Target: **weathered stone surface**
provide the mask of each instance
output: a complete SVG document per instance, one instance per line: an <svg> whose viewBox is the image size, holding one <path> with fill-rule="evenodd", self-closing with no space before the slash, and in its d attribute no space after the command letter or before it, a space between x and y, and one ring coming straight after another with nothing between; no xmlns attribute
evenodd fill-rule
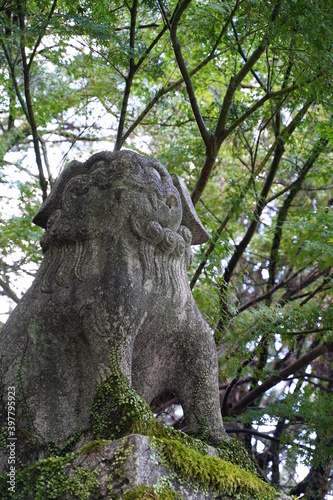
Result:
<svg viewBox="0 0 333 500"><path fill-rule="evenodd" d="M245 481L229 493L213 492L207 485L195 480L189 476L184 478L161 460L158 448L154 444L151 438L140 435L131 435L121 439L106 444L97 451L87 454L82 454L73 461L69 474L73 475L77 466L83 467L90 471L98 471L99 486L93 498L110 499L122 499L125 493L136 489L139 485L153 486L157 492L162 485L169 485L171 489L178 493L183 500L229 500L236 497L242 500L256 498L264 500L275 498L275 500L292 500L289 495L274 493L272 488L268 489L266 495L263 491L255 496L250 487L246 491ZM207 446L207 454L218 458L219 454L215 448ZM158 497L163 499L163 493ZM244 471L244 476L249 473Z"/></svg>
<svg viewBox="0 0 333 500"><path fill-rule="evenodd" d="M41 241L44 253L44 260L34 282L0 333L0 372L2 408L1 426L6 419L5 406L8 386L16 386L16 414L17 452L25 460L34 460L39 455L35 448L25 449L24 442L32 437L41 446L53 442L62 446L74 432L89 428L89 419L97 384L110 375L110 352L117 350L121 369L134 387L148 403L166 388L177 394L183 406L189 430L195 432L205 430L212 440L218 440L224 434L219 403L216 348L209 327L195 305L187 280L186 269L191 260L191 242L200 243L208 237L198 218L184 184L177 179L173 181L165 168L157 162L129 151L97 153L84 163L73 161L64 171L33 221L46 229ZM6 456L0 451L0 464L5 468Z"/></svg>
<svg viewBox="0 0 333 500"><path fill-rule="evenodd" d="M193 489L188 485L180 484L179 479L166 465L162 465L157 452L149 437L140 435L131 435L124 438L105 444L96 452L81 455L74 460L68 474L74 474L75 469L78 465L88 470L98 470L99 490L95 497L102 498L122 499L124 492L132 490L141 485L152 486L169 483L175 491L179 492L184 499L191 500L204 500L216 498L224 499L216 494L200 491L199 485ZM218 457L218 453L214 448L209 447L210 454Z"/></svg>
<svg viewBox="0 0 333 500"><path fill-rule="evenodd" d="M155 488L149 494L143 497L139 495L134 498L153 498L164 499L163 488L176 492L183 500L229 500L236 497L242 500L249 500L253 498L264 500L270 499L281 500L291 500L289 496L275 494L273 489L264 483L261 484L268 489L255 492L253 488L244 481L235 478L234 486L230 492L225 492L223 485L220 491L214 491L209 485L209 479L204 483L200 479L182 475L174 470L171 464L166 463L161 456L161 451L151 438L135 434L115 441L102 444L97 450L93 450L88 453L83 451L72 462L66 473L70 477L74 476L78 467L90 471L95 471L98 485L91 491L90 499L107 499L118 500L126 498L126 493L135 491L142 485ZM218 451L212 447L207 447L207 454L214 457L218 457ZM228 476L226 483L232 482ZM249 472L243 471L245 477ZM206 477L203 472L202 477Z"/></svg>
<svg viewBox="0 0 333 500"><path fill-rule="evenodd" d="M0 495L2 500L10 500L14 498L37 498L71 500L77 499L96 500L141 500L151 498L157 500L225 500L229 499L248 500L292 500L287 496L278 494L273 488L249 471L223 461L218 458L218 451L196 440L184 440L184 436L174 434L172 439L166 438L158 439L136 434L129 435L114 441L94 441L86 444L82 447L78 445L75 450L62 456L48 458L20 470L17 475L14 495L8 491L7 485L0 477ZM177 450L176 454L170 453L170 447Z"/></svg>

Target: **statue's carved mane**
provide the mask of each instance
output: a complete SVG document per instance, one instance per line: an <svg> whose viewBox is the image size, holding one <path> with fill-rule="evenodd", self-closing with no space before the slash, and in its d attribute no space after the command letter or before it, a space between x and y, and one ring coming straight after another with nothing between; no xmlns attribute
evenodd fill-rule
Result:
<svg viewBox="0 0 333 500"><path fill-rule="evenodd" d="M46 218L46 231L40 241L45 255L45 272L43 282L43 291L52 292L54 279L59 286L70 287L72 278L84 281L90 274L92 256L89 247L89 241L102 239L108 232L114 231L114 224L119 222L113 219L111 223L109 219L101 214L95 200L104 196L105 202L113 193L123 191L132 192L134 199L136 192L147 197L155 192L164 197L170 196L170 187L166 188L158 178L147 174L139 156L130 152L125 151L116 153L104 152L92 156L87 162L70 164L68 170L73 169L74 175L67 175L66 183L61 181L55 187L56 193L49 201L50 206L44 206L34 220L39 224L41 217ZM192 240L191 230L183 225L179 226L177 230L162 226L158 221L147 218L140 219L134 211L129 211L126 221L129 225L125 230L136 236L135 243L138 249L140 261L143 272L143 281L154 280L154 286L159 285L169 289L178 300L184 291L184 287L188 287L186 271L192 260L191 244ZM162 176L166 175L164 168L157 162L151 159L150 164ZM174 196L179 196L173 184ZM125 237L119 228L117 234Z"/></svg>

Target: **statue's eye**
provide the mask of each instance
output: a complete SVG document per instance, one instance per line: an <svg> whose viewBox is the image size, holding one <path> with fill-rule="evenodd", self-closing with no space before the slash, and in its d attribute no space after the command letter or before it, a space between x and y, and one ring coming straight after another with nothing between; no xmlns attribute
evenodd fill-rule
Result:
<svg viewBox="0 0 333 500"><path fill-rule="evenodd" d="M156 180L160 182L161 180L161 176L160 174L155 168L151 167L146 167L148 170L151 176Z"/></svg>
<svg viewBox="0 0 333 500"><path fill-rule="evenodd" d="M155 169L154 170L154 175L160 180L161 180L161 176L159 172Z"/></svg>

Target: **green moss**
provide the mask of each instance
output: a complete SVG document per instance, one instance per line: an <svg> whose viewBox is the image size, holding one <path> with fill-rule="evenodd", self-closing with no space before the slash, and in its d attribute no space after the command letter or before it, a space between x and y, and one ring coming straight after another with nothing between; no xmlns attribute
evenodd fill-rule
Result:
<svg viewBox="0 0 333 500"><path fill-rule="evenodd" d="M152 437L169 438L178 440L189 447L206 454L207 445L202 441L191 437L170 427L166 427L156 421L150 408L129 384L128 379L121 372L119 365L119 353L120 347L112 349L110 358L111 374L107 380L97 386L95 401L91 411L91 425L94 437L98 439L114 440L132 433L136 433ZM217 445L221 458L255 474L257 469L242 444L236 439L227 437ZM200 390L200 382L197 389ZM206 373L201 379L204 380Z"/></svg>
<svg viewBox="0 0 333 500"><path fill-rule="evenodd" d="M48 445L46 451L46 457L64 456L68 453L72 451L74 447L79 441L80 440L82 435L82 431L78 430L73 434L69 437L65 445L62 447L53 442L48 443Z"/></svg>
<svg viewBox="0 0 333 500"><path fill-rule="evenodd" d="M136 392L129 384L128 379L120 371L118 359L118 350L113 350L111 356L111 375L102 383L97 385L95 401L91 411L91 426L94 438L114 440L130 433L140 433L144 434L148 433L150 429L154 427L155 420L152 412L149 406Z"/></svg>
<svg viewBox="0 0 333 500"><path fill-rule="evenodd" d="M84 444L80 450L80 454L89 454L94 453L100 451L100 449L109 441L103 440L95 440L88 443Z"/></svg>
<svg viewBox="0 0 333 500"><path fill-rule="evenodd" d="M16 498L14 500L26 500L30 499L39 500L53 500L67 498L86 500L90 499L90 494L96 490L99 483L97 477L99 471L89 471L80 466L76 466L74 470L74 474L69 477L68 472L71 465L76 455L72 453L61 457L51 457L37 462L31 466L18 470L16 474L16 484L15 495L8 491L8 485L6 482L6 474L0 475L0 498L4 500Z"/></svg>
<svg viewBox="0 0 333 500"><path fill-rule="evenodd" d="M123 438L112 462L108 483L108 492L111 498L123 498L127 500L153 499L158 500L177 500L181 498L179 494L173 490L171 482L173 478L179 480L184 486L197 488L207 492L212 492L232 498L246 499L251 498L255 499L270 500L276 497L276 491L251 472L243 469L225 460L207 455L207 445L201 441L185 434L170 427L165 427L154 420L148 427L149 435L153 446L161 463L167 466L170 472L170 476L163 485L159 484L150 487L143 485L122 493L127 484L123 466L133 450L133 445L128 446L128 437ZM16 479L17 488L15 498L8 493L5 475L0 476L0 498L7 499L14 498L20 500L27 499L41 500L45 498L50 499L70 498L89 499L91 493L98 488L98 471L89 471L77 465L73 476L69 477L68 472L74 458L81 454L86 454L99 451L108 441L99 439L83 445L79 453L68 453L64 456L52 457L39 462L18 472ZM242 447L230 445L233 440L228 440L220 447L226 458L240 461L244 459Z"/></svg>
<svg viewBox="0 0 333 500"><path fill-rule="evenodd" d="M243 444L239 440L232 438L228 437L224 440L221 440L217 445L217 450L218 448L220 458L224 460L229 462L257 475L257 470L254 463L248 453Z"/></svg>
<svg viewBox="0 0 333 500"><path fill-rule="evenodd" d="M128 379L120 372L118 350L114 349L111 356L111 375L96 388L96 397L91 412L91 429L95 440L82 446L79 453L67 453L80 438L81 432L74 434L62 450L50 447L49 451L57 454L33 465L17 471L15 500L73 498L88 499L91 493L98 489L98 471L88 471L79 465L69 477L69 471L75 456L97 452L110 440L123 438L112 462L107 486L110 498L134 499L177 500L182 497L172 489L172 480L176 479L186 486L236 499L256 499L269 500L276 497L276 491L256 476L254 465L246 451L238 441L228 437L217 445L221 458L207 456L207 444L172 428L164 426L156 421L150 408L129 384ZM126 476L124 472L124 463L133 451L133 445L129 446L126 436L134 433L143 434L151 438L151 445L161 463L169 468L170 474L152 487L141 485L126 492ZM3 474L0 478L0 498L9 499L7 476Z"/></svg>
<svg viewBox="0 0 333 500"><path fill-rule="evenodd" d="M124 500L142 500L146 499L155 500L159 500L154 491L154 488L145 485L141 485L127 492L125 492L123 496Z"/></svg>
<svg viewBox="0 0 333 500"><path fill-rule="evenodd" d="M87 500L91 497L91 493L97 490L99 483L97 478L99 471L97 470L92 471L88 471L84 468L78 465L75 469L75 473L73 477L69 481L70 483L66 492L71 494L73 498L77 498L81 500Z"/></svg>
<svg viewBox="0 0 333 500"><path fill-rule="evenodd" d="M179 476L187 482L190 481L190 485L196 484L198 487L221 494L229 495L233 498L248 498L253 498L265 500L273 499L277 497L277 492L271 487L252 473L240 468L236 465L216 457L205 455L185 445L178 440L156 438L155 442L159 451L162 462L166 463Z"/></svg>
<svg viewBox="0 0 333 500"><path fill-rule="evenodd" d="M181 500L181 496L170 488L166 486L161 488L158 488L150 486L143 485L139 485L139 486L131 490L124 493L123 498L125 500Z"/></svg>
<svg viewBox="0 0 333 500"><path fill-rule="evenodd" d="M189 479L196 484L198 488L219 493L237 495L241 498L248 498L250 494L255 498L268 499L277 497L275 490L257 476L255 467L251 459L240 442L231 438L227 438L218 444L220 458L207 456L207 445L202 441L189 436L170 427L166 427L156 421L150 408L128 383L128 379L123 376L119 368L117 352L113 351L111 358L112 372L108 379L97 387L97 393L91 414L91 420L93 433L96 438L113 440L132 433L147 435L153 439L157 447L158 454L167 466L185 481ZM128 456L123 453L121 449L112 471L109 483L110 487L121 489L121 480L123 476L121 466ZM140 491L133 491L133 495L148 494L148 490L142 487ZM155 490L149 492L159 498Z"/></svg>
<svg viewBox="0 0 333 500"><path fill-rule="evenodd" d="M127 378L120 374L116 374L112 373L107 380L97 386L97 392L94 404L91 413L91 419L92 431L95 438L114 440L127 434L141 432L146 433L154 422L154 417L149 407L129 384Z"/></svg>

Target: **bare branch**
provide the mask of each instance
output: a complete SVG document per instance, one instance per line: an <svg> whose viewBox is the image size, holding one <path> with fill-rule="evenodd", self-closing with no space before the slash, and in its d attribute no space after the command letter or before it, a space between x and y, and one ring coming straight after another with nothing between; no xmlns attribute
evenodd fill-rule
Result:
<svg viewBox="0 0 333 500"><path fill-rule="evenodd" d="M238 49L238 50L244 61L246 63L248 59L247 58L244 53L240 44L240 42L236 29L236 27L233 21L231 21L232 28L234 33ZM255 71L251 67L251 72L252 74L259 84L265 91L266 93L266 87L265 85Z"/></svg>
<svg viewBox="0 0 333 500"><path fill-rule="evenodd" d="M269 283L271 287L275 285L275 279L278 253L282 236L283 228L284 223L287 217L288 212L295 197L301 188L303 182L307 174L328 144L328 139L319 139L315 144L308 159L290 190L289 194L284 201L282 206L279 211L275 228L273 240L270 253L268 271L269 269Z"/></svg>
<svg viewBox="0 0 333 500"><path fill-rule="evenodd" d="M227 434L235 434L233 433L240 434L248 434L260 437L260 438L265 439L279 443L280 443L280 439L277 438L266 433L264 433L257 431L253 429L248 429L244 428L238 429L240 428L236 428L232 429L226 429Z"/></svg>
<svg viewBox="0 0 333 500"><path fill-rule="evenodd" d="M285 380L292 374L305 367L315 359L332 350L333 346L332 344L324 343L314 348L299 359L287 367L283 369L275 375L272 375L260 385L256 387L240 400L237 404L233 406L229 412L230 415L236 415L240 413L259 397L283 380Z"/></svg>
<svg viewBox="0 0 333 500"><path fill-rule="evenodd" d="M178 9L175 15L172 23L170 27L170 37L176 60L186 86L187 91L194 116L199 130L207 149L211 148L210 135L207 129L199 107L192 82L183 57L180 43L177 36L177 29L181 16L192 0L184 0Z"/></svg>
<svg viewBox="0 0 333 500"><path fill-rule="evenodd" d="M289 124L281 133L275 141L276 146L273 160L265 181L256 207L254 211L252 220L241 242L237 246L234 253L229 261L224 274L224 282L227 284L230 280L234 270L238 262L252 238L255 231L264 207L267 203L267 197L282 157L284 150L284 143L292 134L301 120L304 116L311 105L311 101L307 101Z"/></svg>
<svg viewBox="0 0 333 500"><path fill-rule="evenodd" d="M218 241L219 236L225 228L229 221L232 215L230 211L214 233L214 237L211 240L207 249L205 253L204 258L200 263L195 272L191 280L190 285L191 289L193 289L202 272L208 261L209 257L214 250L216 245Z"/></svg>
<svg viewBox="0 0 333 500"><path fill-rule="evenodd" d="M273 287L271 288L265 293L259 296L258 296L239 307L238 310L237 314L238 314L258 303L261 302L269 297L279 289L283 287L296 276L299 272L298 270L297 272L287 279L283 279Z"/></svg>
<svg viewBox="0 0 333 500"><path fill-rule="evenodd" d="M318 293L323 290L326 285L330 282L332 281L333 275L333 274L329 274L331 275L326 276L323 281L314 291L309 294L307 298L303 300L300 304L300 306L303 306L305 304Z"/></svg>
<svg viewBox="0 0 333 500"><path fill-rule="evenodd" d="M146 107L145 113L140 115L140 119L137 119L127 132L123 135L127 110L131 87L135 76L138 71L147 57L167 30L167 26L164 26L146 50L143 56L135 63L134 55L135 41L136 21L138 4L138 0L134 0L132 8L130 10L131 14L130 37L130 41L129 43L132 54L129 61L129 68L127 76L125 79L126 83L123 97L118 129L114 150L119 150L129 135L142 120L154 105L160 97L159 92L156 101L154 98L148 110Z"/></svg>
<svg viewBox="0 0 333 500"><path fill-rule="evenodd" d="M15 293L5 281L0 278L0 285L4 292L6 296L13 300L15 303L19 303L20 299L18 297Z"/></svg>
<svg viewBox="0 0 333 500"><path fill-rule="evenodd" d="M266 43L266 37L264 37L258 46L241 69L235 76L231 77L227 90L225 94L221 109L219 115L214 135L216 139L217 144L220 146L224 140L224 136L226 129L227 120L230 108L237 88L242 81L251 69L260 58L263 53L265 49Z"/></svg>
<svg viewBox="0 0 333 500"><path fill-rule="evenodd" d="M49 13L43 27L39 30L40 33L34 47L30 56L30 59L27 65L27 68L29 72L34 58L36 54L38 48L45 34L48 25L52 17L56 7L58 0L54 0Z"/></svg>
<svg viewBox="0 0 333 500"><path fill-rule="evenodd" d="M128 129L123 137L123 143L126 140L136 127L140 124L150 111L161 98L168 93L180 87L184 82L183 77L166 86L164 86L155 94L154 98L150 101L146 107ZM211 51L206 58L205 58L194 68L189 72L189 76L192 77L203 68L212 60L221 53L217 53L217 48L223 36L234 13L236 6L235 7L221 31L219 36L216 41ZM238 5L238 2L235 3Z"/></svg>
<svg viewBox="0 0 333 500"><path fill-rule="evenodd" d="M21 35L20 45L23 69L24 84L24 88L27 114L32 134L37 166L39 173L39 179L43 201L47 198L47 182L45 178L43 168L39 146L39 140L37 126L34 113L30 89L30 67L27 60L24 42L25 34L25 25L24 14L22 11L22 6L20 6L19 13L19 19Z"/></svg>
<svg viewBox="0 0 333 500"><path fill-rule="evenodd" d="M224 140L242 123L266 102L269 100L282 96L288 96L292 92L298 88L297 84L290 87L282 89L278 91L268 93L247 110L244 114L235 120L226 131L224 135ZM280 104L277 105L277 111L280 107ZM271 114L274 116L275 112Z"/></svg>
<svg viewBox="0 0 333 500"><path fill-rule="evenodd" d="M206 155L205 162L202 168L191 196L194 205L198 202L206 186L212 172L217 154L220 149L223 142L228 134L226 127L230 109L233 101L236 90L246 76L260 58L264 51L268 42L268 35L266 32L259 44L236 75L231 77L229 84L224 97L214 133L210 138L210 145L206 140ZM275 5L270 20L274 23L280 8L280 1L278 0Z"/></svg>

